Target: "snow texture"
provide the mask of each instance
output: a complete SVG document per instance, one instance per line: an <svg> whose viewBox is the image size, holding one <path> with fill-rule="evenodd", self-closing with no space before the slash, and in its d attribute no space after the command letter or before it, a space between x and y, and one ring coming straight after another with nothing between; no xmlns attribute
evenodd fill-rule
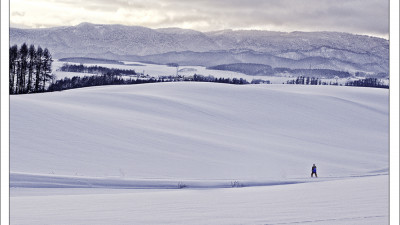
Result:
<svg viewBox="0 0 400 225"><path fill-rule="evenodd" d="M364 225L389 224L388 199L388 176L374 176L333 181L277 186L219 189L176 189L172 190L148 189L144 190L108 189L38 189L16 188L11 191L10 210L11 224L103 224L200 224L221 225L244 224L269 225L276 224L349 225Z"/></svg>
<svg viewBox="0 0 400 225"><path fill-rule="evenodd" d="M211 83L176 82L134 85L93 87L49 93L10 96L10 150L11 224L255 224L388 224L388 126L388 89L329 86L275 85L234 85ZM311 166L316 163L319 178L310 178Z"/></svg>
<svg viewBox="0 0 400 225"><path fill-rule="evenodd" d="M145 85L96 87L52 93L11 96L10 107L10 172L51 174L71 176L78 175L93 177L155 178L202 179L232 179L263 180L306 177L312 164L316 162L320 174L326 177L346 176L373 173L377 171L388 172L388 91L383 89L326 86L254 85L239 86L209 83L158 83Z"/></svg>

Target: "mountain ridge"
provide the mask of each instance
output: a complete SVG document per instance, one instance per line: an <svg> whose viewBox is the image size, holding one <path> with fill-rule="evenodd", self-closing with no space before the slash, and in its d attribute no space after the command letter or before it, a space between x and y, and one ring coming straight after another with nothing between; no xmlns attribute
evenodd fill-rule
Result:
<svg viewBox="0 0 400 225"><path fill-rule="evenodd" d="M389 41L382 38L338 32L303 32L299 31L287 32L256 30L228 30L204 32L189 29L173 28L163 28L153 29L140 26L113 25L82 23L76 26L67 26L48 28L32 29L10 28L10 43L19 45L25 42L46 47L52 52L54 58L73 57L97 57L118 60L127 60L134 58L144 61L153 61L157 63L177 63L183 65L217 66L216 61L221 61L220 64L235 63L262 63L277 67L287 67L293 69L302 69L312 67L317 68L343 70L355 73L357 71L369 73L388 73L389 67ZM200 55L200 59L188 56L188 51ZM319 64L320 62L312 60L319 57L325 59L325 63ZM279 64L288 60L295 62L289 65ZM269 55L272 57L257 58L257 55ZM335 59L344 62L336 66ZM217 57L211 55L218 52ZM373 67L364 65L378 65ZM246 54L251 51L255 54ZM303 60L309 63L304 65Z"/></svg>

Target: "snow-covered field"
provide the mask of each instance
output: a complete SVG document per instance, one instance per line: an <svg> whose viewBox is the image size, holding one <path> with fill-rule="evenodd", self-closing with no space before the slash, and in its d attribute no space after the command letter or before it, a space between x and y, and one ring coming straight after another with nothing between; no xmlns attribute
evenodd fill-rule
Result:
<svg viewBox="0 0 400 225"><path fill-rule="evenodd" d="M233 85L210 83L184 83L180 82L84 88L60 92L10 96L10 148L11 224L255 224L388 224L388 186L389 136L388 89L324 86L272 85ZM319 178L309 178L313 162L317 165Z"/></svg>
<svg viewBox="0 0 400 225"><path fill-rule="evenodd" d="M177 73L177 68L165 65L152 64L139 62L131 62L125 61L124 64L119 64L85 63L84 66L100 66L110 68L114 68L128 70L134 70L139 73L143 73L150 76L158 78L160 76L175 76ZM283 77L250 76L242 73L229 71L215 70L208 69L202 66L179 66L178 69L178 74L182 76L192 76L195 74L207 76L213 76L217 78L235 78L239 79L241 78L246 79L250 82L253 78L256 79L270 80L272 79L278 83L282 83L281 81L289 80L289 78ZM65 63L72 64L78 64L80 63L63 62L55 60L53 63L54 69L53 74L59 79L66 77L72 78L74 76L79 76L92 75L90 74L67 72L57 70Z"/></svg>
<svg viewBox="0 0 400 225"><path fill-rule="evenodd" d="M389 224L388 217L388 176L376 176L341 180L290 185L221 189L195 189L153 190L73 189L12 189L11 194L11 224L177 224L216 224L220 225L249 224L309 224L378 225Z"/></svg>
<svg viewBox="0 0 400 225"><path fill-rule="evenodd" d="M294 80L297 78L293 76L257 76L247 75L243 73L230 71L208 69L202 66L180 66L178 70L178 74L182 76L192 76L195 74L207 76L213 76L216 78L227 78L234 79L232 78L241 79L239 78L245 79L250 83L253 79L258 80L270 81L271 84L280 84L285 83L289 80ZM84 66L100 66L110 68L114 68L128 70L134 70L139 73L143 73L152 77L167 76L175 76L177 73L176 67L172 67L165 65L152 64L139 62L131 62L125 61L124 64L113 64L85 63ZM69 72L65 72L58 70L62 65L66 63L73 64L78 64L80 63L64 62L56 60L53 63L54 70L52 74L56 75L56 79L61 79L66 77L71 78L75 76L89 76L94 74ZM362 77L359 78L350 78L328 79L320 79L324 82L331 83L339 82L337 83L344 85L346 82L354 80L363 79ZM382 79L381 81L386 84L390 84L389 83L388 79Z"/></svg>

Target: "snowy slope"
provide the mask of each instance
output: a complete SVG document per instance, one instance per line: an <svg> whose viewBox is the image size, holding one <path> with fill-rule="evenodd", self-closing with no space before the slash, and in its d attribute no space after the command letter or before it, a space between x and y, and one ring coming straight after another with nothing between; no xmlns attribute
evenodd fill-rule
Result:
<svg viewBox="0 0 400 225"><path fill-rule="evenodd" d="M388 190L388 176L377 176L334 181L278 186L243 188L217 189L200 189L159 190L65 189L13 189L11 193L10 206L10 224L26 225L41 224L169 224L191 224L228 225L243 224L256 225L275 224L348 225L380 225L389 224L388 205L389 197Z"/></svg>
<svg viewBox="0 0 400 225"><path fill-rule="evenodd" d="M10 224L216 224L344 224L389 224L388 168L388 90L381 89L328 86L264 85L247 85L243 86L209 83L157 83L140 85L95 87L48 93L10 96ZM318 166L318 179L309 179L312 163Z"/></svg>
<svg viewBox="0 0 400 225"><path fill-rule="evenodd" d="M261 181L301 179L309 176L311 164L316 163L321 177L330 178L381 173L388 174L388 91L381 89L323 86L251 85L242 86L208 83L159 83L142 85L95 87L52 93L10 96L10 173L107 178L182 180L244 180Z"/></svg>

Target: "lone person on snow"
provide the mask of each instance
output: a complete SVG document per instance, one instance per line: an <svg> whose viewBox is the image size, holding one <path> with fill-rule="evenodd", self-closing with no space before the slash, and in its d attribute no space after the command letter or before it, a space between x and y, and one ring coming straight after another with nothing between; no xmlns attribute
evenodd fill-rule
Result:
<svg viewBox="0 0 400 225"><path fill-rule="evenodd" d="M316 173L317 167L315 165L315 163L314 165L313 163L311 177L313 177L314 173L316 178L317 176L317 171Z"/></svg>

